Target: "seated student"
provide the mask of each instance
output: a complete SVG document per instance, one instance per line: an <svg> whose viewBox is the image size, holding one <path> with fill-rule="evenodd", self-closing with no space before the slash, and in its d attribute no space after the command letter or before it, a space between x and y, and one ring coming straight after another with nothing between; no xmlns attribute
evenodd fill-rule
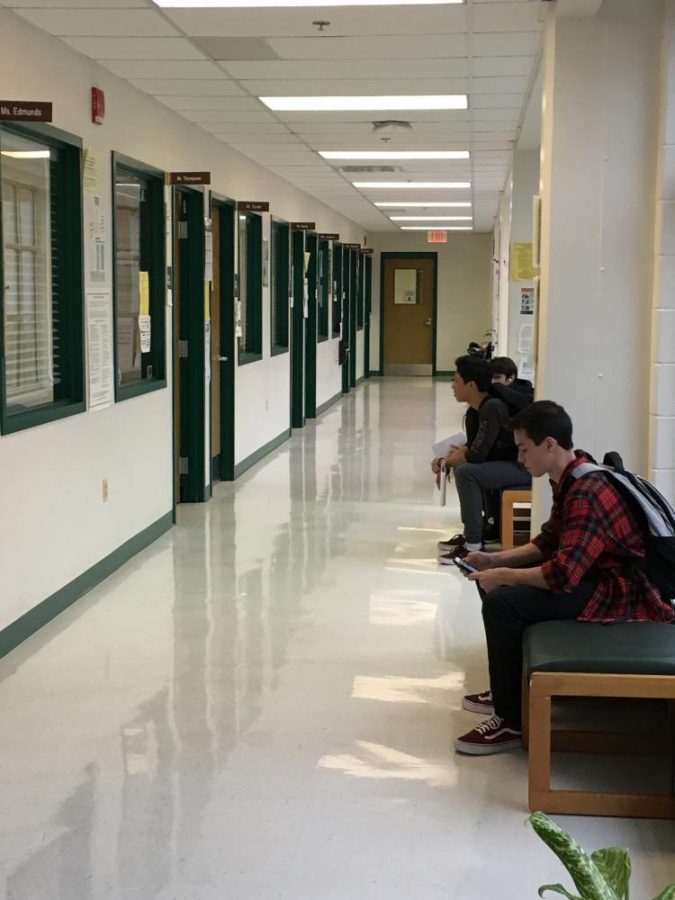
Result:
<svg viewBox="0 0 675 900"><path fill-rule="evenodd" d="M529 405L534 399L534 387L529 380L519 378L516 364L510 357L493 357L490 361L492 372L492 385L490 389L490 394L506 402L512 415ZM484 510L483 543L490 543L499 540L500 496L500 491L486 491L484 499Z"/></svg>
<svg viewBox="0 0 675 900"><path fill-rule="evenodd" d="M591 459L582 451L573 450L571 419L563 408L552 401L536 401L511 421L521 462L534 477L549 476L553 491L553 509L539 536L525 546L493 554L474 552L466 557L479 571L469 576L477 585L481 596L489 665L491 693L467 696L463 707L495 714L456 740L456 749L463 753L485 756L521 745L522 637L527 627L536 622L559 619L577 619L590 622L674 622L675 611L641 570L630 563L644 557L646 550L644 529L631 506L603 474L594 472L577 479L570 476L572 468Z"/></svg>
<svg viewBox="0 0 675 900"><path fill-rule="evenodd" d="M530 476L516 460L517 452L508 424L510 416L507 403L489 394L492 378L492 371L489 362L475 357L463 356L455 360L456 372L452 385L456 400L469 404L464 423L468 444L454 450L444 459L432 460L432 470L437 474L443 464L453 468L460 505L464 533L438 543L439 564L452 564L453 558L482 548L483 510L483 496L485 490L517 486L530 486Z"/></svg>

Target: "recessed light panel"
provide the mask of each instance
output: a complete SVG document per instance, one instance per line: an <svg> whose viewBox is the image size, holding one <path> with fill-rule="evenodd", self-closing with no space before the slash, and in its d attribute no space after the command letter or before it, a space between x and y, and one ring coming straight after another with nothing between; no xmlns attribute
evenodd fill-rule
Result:
<svg viewBox="0 0 675 900"><path fill-rule="evenodd" d="M410 202L402 200L403 201L393 201L375 202L374 206L378 208L471 208L471 201L449 201L445 202L425 201L418 201Z"/></svg>
<svg viewBox="0 0 675 900"><path fill-rule="evenodd" d="M373 111L446 110L467 109L468 102L466 93L455 95L393 95L371 96L270 96L257 98L273 111Z"/></svg>
<svg viewBox="0 0 675 900"><path fill-rule="evenodd" d="M159 7L170 8L276 8L307 7L324 8L350 6L416 5L460 5L466 0L330 0L326 2L319 0L154 0Z"/></svg>
<svg viewBox="0 0 675 900"><path fill-rule="evenodd" d="M469 159L469 150L448 150L446 151L318 151L320 156L328 160L344 160L349 159L372 160L448 160Z"/></svg>
<svg viewBox="0 0 675 900"><path fill-rule="evenodd" d="M416 222L439 221L471 221L473 216L437 216L433 215L431 216L391 216L390 220L395 222L404 221Z"/></svg>
<svg viewBox="0 0 675 900"><path fill-rule="evenodd" d="M468 189L471 187L470 182L418 182L414 181L404 182L375 182L360 181L352 183L354 187L366 189Z"/></svg>

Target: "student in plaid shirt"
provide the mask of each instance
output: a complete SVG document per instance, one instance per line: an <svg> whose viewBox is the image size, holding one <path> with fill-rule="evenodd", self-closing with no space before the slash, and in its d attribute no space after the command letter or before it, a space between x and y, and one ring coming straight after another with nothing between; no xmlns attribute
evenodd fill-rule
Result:
<svg viewBox="0 0 675 900"><path fill-rule="evenodd" d="M472 552L466 559L479 570L468 577L476 582L483 600L483 615L488 651L491 691L464 697L464 709L494 714L455 742L458 752L481 755L508 750L521 744L521 704L522 634L532 622L569 618L592 622L674 622L674 609L633 563L646 555L644 529L633 508L602 473L591 473L579 479L568 477L574 467L590 459L583 451L573 450L571 421L564 408L551 401L537 401L520 413L511 421L521 464L535 477L548 474L553 491L553 506L550 518L536 538L525 546L497 553Z"/></svg>

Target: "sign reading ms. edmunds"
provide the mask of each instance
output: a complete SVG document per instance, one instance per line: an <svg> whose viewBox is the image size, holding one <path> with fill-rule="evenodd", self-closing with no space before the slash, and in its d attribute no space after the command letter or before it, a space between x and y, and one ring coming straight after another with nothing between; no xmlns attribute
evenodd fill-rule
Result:
<svg viewBox="0 0 675 900"><path fill-rule="evenodd" d="M45 122L52 122L52 110L53 104L49 102L15 101L0 100L0 121L22 121Z"/></svg>

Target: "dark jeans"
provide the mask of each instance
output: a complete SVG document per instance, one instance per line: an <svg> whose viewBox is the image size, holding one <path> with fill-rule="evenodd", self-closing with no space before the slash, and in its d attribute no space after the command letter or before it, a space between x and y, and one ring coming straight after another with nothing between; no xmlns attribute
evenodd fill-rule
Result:
<svg viewBox="0 0 675 900"><path fill-rule="evenodd" d="M518 462L505 460L479 463L464 463L454 469L455 482L459 500L465 539L469 543L481 544L482 539L483 517L483 495L485 490L497 490L507 487L528 487L531 483L531 476Z"/></svg>
<svg viewBox="0 0 675 900"><path fill-rule="evenodd" d="M519 729L521 725L522 671L522 645L523 635L528 626L537 622L561 619L576 619L585 608L596 587L594 583L585 581L569 594L555 595L548 590L518 586L504 586L487 593L479 589L483 602L482 611L485 629L489 664L490 683L495 711L510 727Z"/></svg>

